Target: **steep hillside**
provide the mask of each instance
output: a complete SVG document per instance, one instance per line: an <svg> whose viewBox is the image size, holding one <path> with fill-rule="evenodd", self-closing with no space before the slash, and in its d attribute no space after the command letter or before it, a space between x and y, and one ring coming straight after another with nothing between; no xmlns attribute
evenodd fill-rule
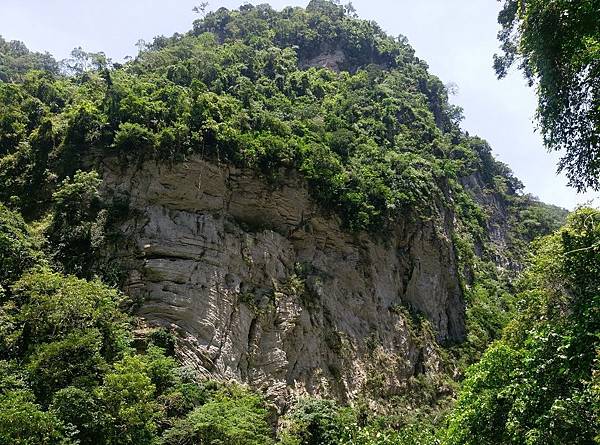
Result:
<svg viewBox="0 0 600 445"><path fill-rule="evenodd" d="M185 399L200 376L225 382L234 379L262 392L283 415L305 394L357 405L364 403L377 413L397 413L401 426L416 408L435 413L451 399L466 365L475 362L491 341L496 339L514 312L513 278L524 266L528 242L561 226L567 212L522 194L522 185L504 164L495 161L486 142L460 129L461 110L449 103L447 90L403 38L388 37L376 24L355 18L350 9L325 0L312 0L306 9L245 5L235 11L220 9L195 22L189 33L155 38L128 64L113 64L103 55L76 51L60 75L53 63L38 63L41 56L22 50L15 59L17 44L1 42L3 81L0 85L0 198L9 221L19 211L34 229L11 229L7 239L35 238L35 261L8 275L0 293L6 314L26 304L17 296L39 291L45 276L20 276L34 265L86 280L100 279L124 292L131 299L123 302L103 287L91 290L110 303L110 316L123 323L112 307L135 314L134 339L114 334L110 341L125 347L110 355L99 339L102 362L95 377L65 379L39 391L33 383L33 401L48 409L59 392L74 387L94 388L98 405L106 404L107 377L133 367L156 370L169 352L194 373L164 382L147 370L165 418L144 420L144 435L176 438L178 421L195 407L233 398L259 410L266 426L264 402L241 393L207 387L200 398ZM11 367L39 362L39 351L24 327L9 332L13 342L2 357ZM77 279L53 275L53 295ZM133 365L123 357L126 345L137 348ZM32 364L23 384L40 379ZM188 401L173 409L169 393Z"/></svg>

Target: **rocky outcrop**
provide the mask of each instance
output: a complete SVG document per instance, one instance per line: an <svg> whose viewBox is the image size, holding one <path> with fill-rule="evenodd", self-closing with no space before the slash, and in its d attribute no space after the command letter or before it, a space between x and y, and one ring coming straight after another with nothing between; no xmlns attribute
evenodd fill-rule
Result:
<svg viewBox="0 0 600 445"><path fill-rule="evenodd" d="M519 270L523 267L512 258L509 244L511 227L510 222L511 210L508 204L497 191L491 190L486 185L480 174L476 172L468 176L461 178L461 184L477 204L486 213L485 227L486 229L487 247L481 246L476 246L478 250L477 254L482 256L485 248L491 257L494 263L499 267L508 270Z"/></svg>
<svg viewBox="0 0 600 445"><path fill-rule="evenodd" d="M322 53L310 59L301 62L301 68L306 69L311 67L322 68L327 68L332 70L336 72L340 71L342 66L346 63L346 57L344 53L341 49L336 49L329 52Z"/></svg>
<svg viewBox="0 0 600 445"><path fill-rule="evenodd" d="M120 253L132 263L125 290L132 296L143 298L140 314L148 323L173 329L180 339L178 352L185 362L214 377L240 380L265 391L284 405L290 394L310 393L332 396L342 400L351 399L378 378L390 391L402 391L411 376L434 371L440 363L433 336L439 341L460 340L464 335L464 306L451 239L451 215L440 212L443 222L422 222L408 216L385 238L345 232L336 217L328 214L313 202L303 181L293 173L286 173L286 179L273 186L250 171L193 158L172 167L148 161L138 168L121 169L116 160L105 160L104 183L108 190L129 194L132 217L120 228L128 235L131 246ZM423 341L423 332L416 336L409 315L410 311L426 315L434 328L429 341Z"/></svg>

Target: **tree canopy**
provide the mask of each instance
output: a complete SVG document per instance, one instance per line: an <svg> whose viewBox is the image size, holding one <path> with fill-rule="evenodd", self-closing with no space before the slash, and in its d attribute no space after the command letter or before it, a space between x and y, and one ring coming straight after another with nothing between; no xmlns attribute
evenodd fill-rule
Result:
<svg viewBox="0 0 600 445"><path fill-rule="evenodd" d="M536 86L538 98L538 121L548 149L562 152L563 156L558 166L560 171L565 171L571 185L581 191L590 188L596 190L600 188L600 0L506 0L498 19L501 29L498 36L501 43L502 54L495 56L494 66L499 77L504 77L513 64L517 63L531 84Z"/></svg>
<svg viewBox="0 0 600 445"><path fill-rule="evenodd" d="M470 369L451 417L447 445L509 444L522 445L594 444L599 437L600 413L600 225L600 211L589 209L581 209L571 215L566 225L555 233L535 242L535 256L520 279L516 317L506 328L502 339L491 346L479 362Z"/></svg>

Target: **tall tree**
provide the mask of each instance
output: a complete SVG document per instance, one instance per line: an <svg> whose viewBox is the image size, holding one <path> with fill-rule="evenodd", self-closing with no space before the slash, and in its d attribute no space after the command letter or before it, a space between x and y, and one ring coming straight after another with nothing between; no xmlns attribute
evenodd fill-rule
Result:
<svg viewBox="0 0 600 445"><path fill-rule="evenodd" d="M501 45L502 54L495 56L494 65L498 77L503 78L515 62L523 71L531 86L536 85L538 97L538 121L548 150L564 151L558 170L567 173L570 184L580 191L587 189L600 190L600 0L504 0L504 6L498 18L501 29L498 35Z"/></svg>

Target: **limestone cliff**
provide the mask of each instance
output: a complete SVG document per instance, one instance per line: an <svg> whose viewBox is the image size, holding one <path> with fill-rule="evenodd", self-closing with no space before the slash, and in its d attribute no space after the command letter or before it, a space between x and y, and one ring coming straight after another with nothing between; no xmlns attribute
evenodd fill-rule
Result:
<svg viewBox="0 0 600 445"><path fill-rule="evenodd" d="M273 186L251 171L193 158L173 166L148 162L137 168L122 169L115 160L105 159L104 180L106 189L129 195L132 216L121 228L133 246L120 252L131 262L125 290L132 296L144 298L140 313L149 325L173 329L180 339L178 352L185 362L214 377L240 380L262 389L283 404L291 394L314 393L346 400L363 391L377 373L388 391L401 391L410 376L436 371L440 361L433 336L440 342L461 339L464 335L464 305L451 238L453 216L440 208L441 221L421 222L408 214L387 238L344 232L337 218L315 205L300 177L288 172L285 180ZM429 342L415 336L406 307L427 316L434 328Z"/></svg>

